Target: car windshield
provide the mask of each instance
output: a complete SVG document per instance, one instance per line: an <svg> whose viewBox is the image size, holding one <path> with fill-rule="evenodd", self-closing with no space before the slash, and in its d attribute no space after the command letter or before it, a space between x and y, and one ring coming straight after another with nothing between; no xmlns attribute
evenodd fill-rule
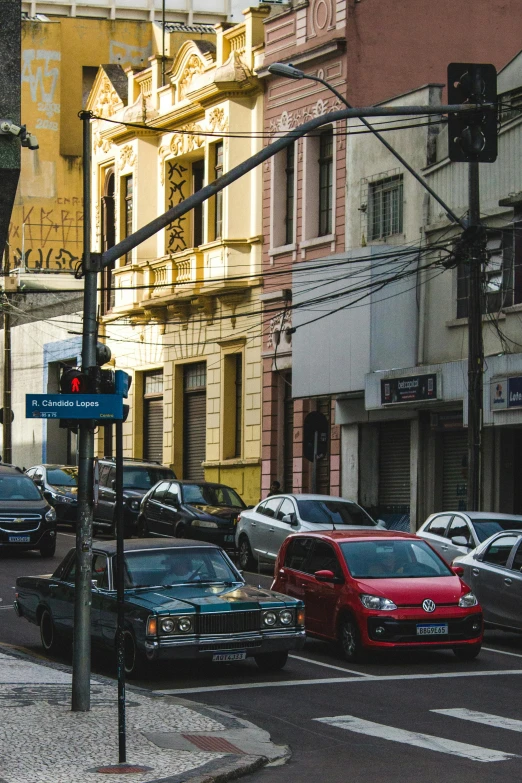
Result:
<svg viewBox="0 0 522 783"><path fill-rule="evenodd" d="M0 475L0 501L12 501L19 500L23 501L42 500L41 494L31 479L24 475Z"/></svg>
<svg viewBox="0 0 522 783"><path fill-rule="evenodd" d="M480 543L481 543L494 534L506 530L522 530L522 520L514 518L516 519L488 519L472 520L472 523Z"/></svg>
<svg viewBox="0 0 522 783"><path fill-rule="evenodd" d="M361 508L355 504L347 501L327 500L297 500L298 507L300 516L303 521L311 523L335 525L346 525L374 527L376 524L372 518Z"/></svg>
<svg viewBox="0 0 522 783"><path fill-rule="evenodd" d="M394 578L423 578L455 575L449 568L424 541L400 540L391 540L343 542L340 546L351 575L355 578L385 579Z"/></svg>
<svg viewBox="0 0 522 783"><path fill-rule="evenodd" d="M184 502L190 504L199 504L217 506L226 506L242 509L246 506L234 490L226 486L197 484L186 484L182 486Z"/></svg>
<svg viewBox="0 0 522 783"><path fill-rule="evenodd" d="M174 473L167 468L163 468L124 466L123 477L124 487L130 489L140 489L147 490L160 481L167 480L175 478Z"/></svg>
<svg viewBox="0 0 522 783"><path fill-rule="evenodd" d="M56 486L77 487L78 468L74 467L63 467L59 468L47 469L47 481L51 486Z"/></svg>
<svg viewBox="0 0 522 783"><path fill-rule="evenodd" d="M129 552L125 556L125 585L127 589L132 588L215 582L240 582L238 574L233 570L219 549L207 548L199 548L177 547L163 549Z"/></svg>

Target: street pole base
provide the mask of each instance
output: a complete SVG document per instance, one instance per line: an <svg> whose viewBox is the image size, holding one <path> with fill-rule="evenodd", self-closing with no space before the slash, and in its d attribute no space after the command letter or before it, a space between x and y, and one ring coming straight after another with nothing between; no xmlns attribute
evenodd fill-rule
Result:
<svg viewBox="0 0 522 783"><path fill-rule="evenodd" d="M103 766L90 771L105 774L142 774L146 772L152 771L153 768L146 766L127 764L129 763L118 763L118 764Z"/></svg>

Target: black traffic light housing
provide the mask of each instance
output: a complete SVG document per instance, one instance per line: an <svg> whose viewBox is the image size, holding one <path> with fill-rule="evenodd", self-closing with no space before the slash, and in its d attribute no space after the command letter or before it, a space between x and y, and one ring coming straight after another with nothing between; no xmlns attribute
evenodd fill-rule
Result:
<svg viewBox="0 0 522 783"><path fill-rule="evenodd" d="M451 63L448 67L448 104L494 104L494 108L485 108L463 113L448 115L448 153L450 161L459 162L494 162L497 157L497 75L495 67L491 64Z"/></svg>
<svg viewBox="0 0 522 783"><path fill-rule="evenodd" d="M71 368L64 368L60 380L60 391L64 394L88 394L91 390L91 382L89 376L78 369L70 367Z"/></svg>

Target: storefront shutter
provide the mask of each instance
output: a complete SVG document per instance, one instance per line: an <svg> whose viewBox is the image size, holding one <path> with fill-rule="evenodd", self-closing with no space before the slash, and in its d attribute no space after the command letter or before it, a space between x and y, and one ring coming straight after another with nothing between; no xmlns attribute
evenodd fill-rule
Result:
<svg viewBox="0 0 522 783"><path fill-rule="evenodd" d="M144 451L144 459L152 461L163 462L163 398L144 399L144 422L145 426Z"/></svg>
<svg viewBox="0 0 522 783"><path fill-rule="evenodd" d="M189 479L204 480L204 469L202 465L206 457L206 391L185 394L184 427L184 458L183 479Z"/></svg>
<svg viewBox="0 0 522 783"><path fill-rule="evenodd" d="M467 506L467 429L445 432L442 436L443 446L443 475L442 510L465 510Z"/></svg>
<svg viewBox="0 0 522 783"><path fill-rule="evenodd" d="M379 427L379 506L382 514L409 514L410 501L410 420L384 423Z"/></svg>
<svg viewBox="0 0 522 783"><path fill-rule="evenodd" d="M292 397L292 391L290 383L285 383L284 416L284 464L283 491L288 492L293 492L293 439L294 417L294 403Z"/></svg>

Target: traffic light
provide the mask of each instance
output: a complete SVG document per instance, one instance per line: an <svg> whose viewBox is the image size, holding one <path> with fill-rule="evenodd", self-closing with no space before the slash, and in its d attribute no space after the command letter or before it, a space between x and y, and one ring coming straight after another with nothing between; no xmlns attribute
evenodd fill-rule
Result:
<svg viewBox="0 0 522 783"><path fill-rule="evenodd" d="M497 157L497 112L496 108L486 108L468 112L448 114L448 153L450 161L459 162L494 162ZM497 104L497 75L495 67L490 64L452 63L448 65L448 104Z"/></svg>
<svg viewBox="0 0 522 783"><path fill-rule="evenodd" d="M76 368L64 368L60 380L60 392L66 394L86 394L90 393L91 387L91 382L89 377L87 374Z"/></svg>
<svg viewBox="0 0 522 783"><path fill-rule="evenodd" d="M113 369L102 369L101 365L103 365L110 361L111 357L111 352L109 346L98 342L96 349L96 365L87 369L90 381L90 393L95 394L115 394L115 374Z"/></svg>

